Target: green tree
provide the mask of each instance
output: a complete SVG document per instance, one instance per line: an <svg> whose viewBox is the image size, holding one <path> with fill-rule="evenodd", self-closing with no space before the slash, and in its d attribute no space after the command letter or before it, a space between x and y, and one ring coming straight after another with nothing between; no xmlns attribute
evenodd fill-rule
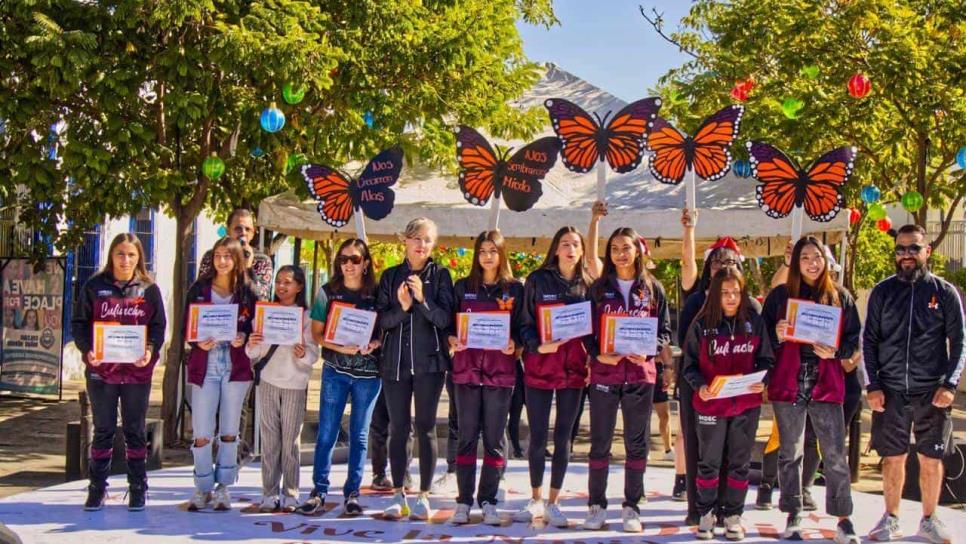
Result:
<svg viewBox="0 0 966 544"><path fill-rule="evenodd" d="M926 205L915 214L916 223L925 226L929 209L939 210L942 230L933 242L937 245L945 235L956 208L966 195L966 173L954 166L957 150L966 143L966 20L961 1L948 0L739 0L728 2L697 0L676 31L667 31L659 12L642 7L641 13L656 32L690 56L690 60L661 77L659 90L668 100L662 112L692 127L704 116L733 101L729 93L736 83L752 79L754 84L747 101L740 145L734 146L737 157L745 156L744 139L760 139L774 144L806 163L832 147L854 144L860 152L851 181L845 192L848 204L865 210L858 197L861 186L875 183L882 191L884 202L897 202L906 191L915 190L924 196ZM846 89L850 77L860 72L871 80L872 90L865 98L853 98ZM804 102L795 120L785 117L781 106L788 97ZM852 257L856 257L858 224L851 229Z"/></svg>
<svg viewBox="0 0 966 544"><path fill-rule="evenodd" d="M107 216L129 213L146 206L162 205L176 218L176 253L173 285L185 285L185 253L194 219L206 207L221 215L238 204L256 205L262 197L288 187L298 176L287 167L291 154L335 165L366 157L389 145L402 144L408 158L435 164L451 160L453 140L450 127L456 121L486 128L498 136L521 137L534 132L542 119L538 111L520 112L508 102L538 79L537 67L525 60L515 24L518 19L547 24L555 22L549 0L474 0L465 2L344 0L322 1L277 0L235 2L208 0L132 1L20 0L0 3L0 115L5 127L0 154L0 196L5 204L19 207L21 220L65 249L77 246L80 232ZM166 437L173 439L178 366L183 346L180 327L176 328L167 356L162 410ZM275 101L288 118L283 130L269 135L259 127L259 114ZM225 174L212 180L201 174L202 161L214 151L226 164ZM286 105L281 94L286 82L307 90L302 103ZM59 119L65 120L67 129L52 142L47 142L48 127ZM175 295L169 317L179 322L184 303ZM60 145L58 161L44 154L49 143ZM260 159L251 155L256 146L265 153Z"/></svg>

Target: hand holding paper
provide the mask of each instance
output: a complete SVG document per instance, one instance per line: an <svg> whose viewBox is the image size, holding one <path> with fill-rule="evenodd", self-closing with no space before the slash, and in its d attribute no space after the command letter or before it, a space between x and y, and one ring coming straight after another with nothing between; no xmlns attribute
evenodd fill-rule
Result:
<svg viewBox="0 0 966 544"><path fill-rule="evenodd" d="M764 390L763 381L767 371L761 371L743 375L717 376L708 387L709 398L702 397L703 400L728 398L748 394L759 394Z"/></svg>

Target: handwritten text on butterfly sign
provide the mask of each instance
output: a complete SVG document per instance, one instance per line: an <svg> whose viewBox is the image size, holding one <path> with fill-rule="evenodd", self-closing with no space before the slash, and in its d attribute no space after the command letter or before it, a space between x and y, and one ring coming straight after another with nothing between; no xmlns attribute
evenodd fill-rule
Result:
<svg viewBox="0 0 966 544"><path fill-rule="evenodd" d="M390 185L395 182L398 176L388 175L386 176L382 176L364 179L360 179L358 183L360 188L372 187L384 185Z"/></svg>

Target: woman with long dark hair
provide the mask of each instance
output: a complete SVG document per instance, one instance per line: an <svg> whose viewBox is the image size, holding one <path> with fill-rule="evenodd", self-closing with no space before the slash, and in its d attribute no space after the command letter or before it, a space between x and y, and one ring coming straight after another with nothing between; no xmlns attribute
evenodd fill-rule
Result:
<svg viewBox="0 0 966 544"><path fill-rule="evenodd" d="M721 269L714 275L705 304L689 328L686 339L682 374L696 394L683 401L692 403L696 414L694 424L698 442L696 503L700 517L697 538L704 540L713 538L716 519L715 508L719 508L723 516L727 540L742 540L745 534L741 519L748 487L750 462L762 401L763 383L752 386L751 393L731 398L715 399L710 387L717 376L738 375L770 370L774 360L772 349L763 321L750 305L743 277L736 267L729 266ZM719 480L722 467L726 467L726 485L722 490Z"/></svg>
<svg viewBox="0 0 966 544"><path fill-rule="evenodd" d="M217 341L210 338L191 343L187 364L187 380L190 385L193 440L194 476L195 491L188 505L188 511L199 511L212 503L215 511L231 510L229 487L238 480L238 438L242 407L254 378L251 362L245 350L245 343L250 332L257 296L250 286L245 267L242 246L234 238L224 237L215 243L212 250L213 266L190 287L186 298L184 322L187 328L192 303L238 305L236 336L232 341ZM218 458L213 457L213 441L218 430Z"/></svg>
<svg viewBox="0 0 966 544"><path fill-rule="evenodd" d="M142 244L134 234L122 233L113 238L108 250L108 259L103 269L85 283L76 300L71 321L71 332L86 365L85 374L95 433L90 447L88 496L83 509L90 511L101 509L106 495L107 479L110 472L118 409L120 405L129 486L128 497L129 511L143 510L147 488L146 458L147 454L146 420L153 370L165 337L166 319L160 290L146 270ZM131 365L98 360L93 350L93 328L97 322L118 323L125 325L142 325L147 327L147 343L144 355Z"/></svg>
<svg viewBox="0 0 966 544"><path fill-rule="evenodd" d="M311 314L313 340L322 345L324 364L320 391L319 426L313 466L313 489L308 500L297 509L300 514L313 515L323 511L328 490L332 455L339 434L341 422L347 403L351 397L351 407L349 423L349 453L347 479L343 487L344 514L352 516L361 514L363 509L359 502L359 492L362 480L367 450L369 426L380 389L378 350L380 346L378 323L367 345L361 346L342 346L324 340L327 321L335 305L347 304L359 310L376 311L376 284L374 268L368 245L362 239L348 239L340 245L334 262L332 279L318 292Z"/></svg>
<svg viewBox="0 0 966 544"><path fill-rule="evenodd" d="M640 237L632 228L616 228L607 241L601 276L589 290L594 307L595 336L586 343L590 352L590 382L591 450L589 456L589 512L584 524L584 529L599 530L606 524L606 490L610 464L610 453L619 408L622 414L626 459L624 464L625 482L622 513L623 527L626 532L641 532L639 505L644 493L643 477L646 467L649 438L648 431L657 374L654 355L601 353L599 343L602 332L599 327L602 317L609 315L621 315L658 318L657 341L658 352L670 343L671 332L667 303L662 285L647 271L644 247Z"/></svg>
<svg viewBox="0 0 966 544"><path fill-rule="evenodd" d="M567 226L556 231L542 265L528 277L525 283L520 335L525 347L524 364L524 379L526 386L526 404L530 435L528 457L532 497L526 506L514 514L514 521L527 522L541 516L548 524L558 527L568 527L569 521L559 508L559 497L569 460L571 435L587 376L587 351L582 338L542 343L537 318L541 305L571 304L588 300L588 289L592 281L585 258L585 239L575 227ZM546 504L542 496L548 430L552 404L556 409L553 440L554 444L549 495Z"/></svg>
<svg viewBox="0 0 966 544"><path fill-rule="evenodd" d="M777 286L765 300L763 316L776 353L776 364L768 385L768 397L773 406L779 430L779 485L781 492L779 508L788 515L784 538L801 539L800 515L803 509L802 494L802 469L806 418L810 418L823 458L826 487L826 512L839 518L835 539L837 543L859 542L849 517L852 512L849 469L845 449L845 427L842 407L845 395L845 374L840 360L850 357L857 350L861 327L854 301L849 293L835 284L830 275L824 244L812 235L799 240L794 246L786 284ZM817 303L841 308L842 322L838 348L817 343L809 345L785 340L787 322L785 318L788 299L804 299Z"/></svg>

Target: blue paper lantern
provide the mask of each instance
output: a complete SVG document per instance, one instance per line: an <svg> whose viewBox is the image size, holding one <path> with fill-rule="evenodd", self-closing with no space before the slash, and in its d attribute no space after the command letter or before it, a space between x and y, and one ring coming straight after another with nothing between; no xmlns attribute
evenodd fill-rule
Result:
<svg viewBox="0 0 966 544"><path fill-rule="evenodd" d="M462 247L461 247L457 249L457 254L461 257L465 255L466 253L466 249Z"/></svg>
<svg viewBox="0 0 966 544"><path fill-rule="evenodd" d="M253 158L257 159L261 157L265 154L264 150L258 146L254 146L250 151L250 156Z"/></svg>
<svg viewBox="0 0 966 544"><path fill-rule="evenodd" d="M6 133L6 123L7 123L5 119L0 119L0 136L5 135Z"/></svg>
<svg viewBox="0 0 966 544"><path fill-rule="evenodd" d="M880 199L881 195L880 190L876 186L872 185L864 186L861 192L861 198L863 202L867 204L871 204L876 202Z"/></svg>
<svg viewBox="0 0 966 544"><path fill-rule="evenodd" d="M270 106L261 112L260 122L261 126L266 132L273 133L280 131L285 126L285 116L283 112L276 107L276 103L272 102Z"/></svg>
<svg viewBox="0 0 966 544"><path fill-rule="evenodd" d="M364 115L364 121L366 125L370 128L374 128L374 117L371 111L366 111Z"/></svg>
<svg viewBox="0 0 966 544"><path fill-rule="evenodd" d="M752 174L752 170L750 162L746 159L740 159L734 162L734 169L735 175L741 178L747 178Z"/></svg>
<svg viewBox="0 0 966 544"><path fill-rule="evenodd" d="M225 226L220 226L217 231L218 236L224 238L227 234L227 230Z"/></svg>
<svg viewBox="0 0 966 544"><path fill-rule="evenodd" d="M958 151L956 157L956 161L960 168L966 170L966 146L962 146Z"/></svg>

